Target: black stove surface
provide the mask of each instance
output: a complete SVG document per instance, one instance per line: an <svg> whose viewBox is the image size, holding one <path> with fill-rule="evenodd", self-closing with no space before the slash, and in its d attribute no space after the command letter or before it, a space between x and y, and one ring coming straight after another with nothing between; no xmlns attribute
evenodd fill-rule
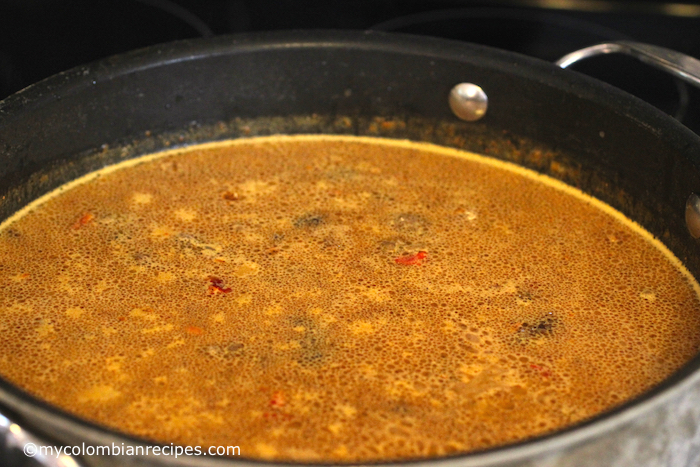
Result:
<svg viewBox="0 0 700 467"><path fill-rule="evenodd" d="M573 50L604 41L627 39L651 43L700 57L700 3L683 5L660 2L593 2L599 11L583 11L591 2L569 2L575 9L567 10L517 5L548 5L547 1L407 1L395 0L328 1L290 0L126 0L118 1L4 0L0 5L0 99L32 83L63 70L107 56L150 45L179 39L254 31L311 28L336 29L373 29L434 36L489 45L552 61ZM665 74L628 58L616 55L594 58L573 67L632 93L680 119L696 133L700 133L700 91L679 83Z"/></svg>

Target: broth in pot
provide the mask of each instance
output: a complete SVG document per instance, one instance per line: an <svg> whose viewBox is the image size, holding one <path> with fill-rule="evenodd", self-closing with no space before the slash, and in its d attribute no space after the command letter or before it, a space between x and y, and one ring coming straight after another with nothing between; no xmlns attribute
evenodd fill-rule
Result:
<svg viewBox="0 0 700 467"><path fill-rule="evenodd" d="M700 306L697 282L663 244L614 209L554 179L488 157L422 143L348 136L279 136L228 141L174 150L124 162L81 178L34 202L1 225L0 234L0 332L0 374L26 391L81 418L148 440L192 446L240 446L243 457L293 461L362 462L434 457L478 450L520 441L581 422L652 388L697 353L700 346Z"/></svg>

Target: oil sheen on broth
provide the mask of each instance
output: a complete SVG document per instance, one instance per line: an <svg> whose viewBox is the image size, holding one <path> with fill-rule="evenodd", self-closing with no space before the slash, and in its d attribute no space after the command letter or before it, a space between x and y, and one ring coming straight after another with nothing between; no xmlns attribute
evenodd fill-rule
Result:
<svg viewBox="0 0 700 467"><path fill-rule="evenodd" d="M307 136L252 139L207 145L150 156L89 175L31 205L4 224L0 234L0 332L0 371L7 379L43 399L81 417L147 439L193 446L239 445L245 458L356 461L439 456L514 442L581 421L645 391L670 374L699 350L700 312L696 282L660 242L614 210L554 180L491 159L430 145L368 138Z"/></svg>

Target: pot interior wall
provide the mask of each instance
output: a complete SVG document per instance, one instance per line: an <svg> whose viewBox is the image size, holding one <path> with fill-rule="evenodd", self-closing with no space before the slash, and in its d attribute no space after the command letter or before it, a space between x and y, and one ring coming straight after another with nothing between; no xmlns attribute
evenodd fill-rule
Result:
<svg viewBox="0 0 700 467"><path fill-rule="evenodd" d="M700 272L696 243L688 238L682 220L684 201L693 189L700 189L697 170L698 138L670 119L633 98L603 84L541 62L489 49L450 42L379 34L331 34L315 33L245 39L220 38L159 46L72 70L29 88L0 104L0 179L8 197L0 207L3 218L34 196L101 164L171 145L247 134L235 125L238 118L258 133L321 131L362 134L373 133L430 141L470 149L518 162L582 188L624 212L663 239L694 273ZM447 107L447 96L453 84L465 81L481 84L490 98L487 116L478 123L460 123ZM396 128L371 123L373 117L399 122ZM102 157L86 157L123 145L128 148ZM62 174L48 179L35 176L48 170ZM221 121L227 128L217 131L215 125Z"/></svg>

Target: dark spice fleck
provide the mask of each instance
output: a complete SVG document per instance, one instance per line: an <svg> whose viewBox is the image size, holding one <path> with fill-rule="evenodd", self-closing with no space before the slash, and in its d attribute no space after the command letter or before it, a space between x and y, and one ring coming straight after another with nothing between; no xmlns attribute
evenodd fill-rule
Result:
<svg viewBox="0 0 700 467"><path fill-rule="evenodd" d="M315 228L325 223L326 221L325 216L321 214L315 213L309 213L301 216L294 220L294 226L298 228Z"/></svg>
<svg viewBox="0 0 700 467"><path fill-rule="evenodd" d="M555 317L553 312L549 312L544 315L536 319L523 322L517 329L516 334L518 338L526 341L527 340L537 339L551 336L560 325L559 320Z"/></svg>

